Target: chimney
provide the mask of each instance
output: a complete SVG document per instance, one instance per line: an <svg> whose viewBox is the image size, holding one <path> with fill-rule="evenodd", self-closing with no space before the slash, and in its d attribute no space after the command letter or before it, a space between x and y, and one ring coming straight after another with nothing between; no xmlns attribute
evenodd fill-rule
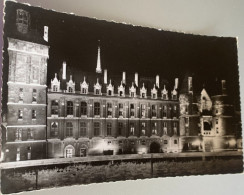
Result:
<svg viewBox="0 0 244 195"><path fill-rule="evenodd" d="M188 91L191 92L193 91L192 86L192 77L188 77Z"/></svg>
<svg viewBox="0 0 244 195"><path fill-rule="evenodd" d="M43 37L46 42L48 42L48 26L44 26L44 36Z"/></svg>
<svg viewBox="0 0 244 195"><path fill-rule="evenodd" d="M222 90L222 94L225 95L226 95L226 80L221 80Z"/></svg>
<svg viewBox="0 0 244 195"><path fill-rule="evenodd" d="M107 69L104 69L104 84L107 84Z"/></svg>
<svg viewBox="0 0 244 195"><path fill-rule="evenodd" d="M63 65L63 70L62 79L65 80L66 80L66 62L64 60Z"/></svg>
<svg viewBox="0 0 244 195"><path fill-rule="evenodd" d="M178 85L179 79L177 78L175 78L175 84L174 88L177 89L178 89Z"/></svg>
<svg viewBox="0 0 244 195"><path fill-rule="evenodd" d="M138 88L138 73L135 73L135 84Z"/></svg>
<svg viewBox="0 0 244 195"><path fill-rule="evenodd" d="M122 77L122 83L125 84L126 84L126 72L123 72Z"/></svg>
<svg viewBox="0 0 244 195"><path fill-rule="evenodd" d="M156 85L159 89L159 75L156 75Z"/></svg>

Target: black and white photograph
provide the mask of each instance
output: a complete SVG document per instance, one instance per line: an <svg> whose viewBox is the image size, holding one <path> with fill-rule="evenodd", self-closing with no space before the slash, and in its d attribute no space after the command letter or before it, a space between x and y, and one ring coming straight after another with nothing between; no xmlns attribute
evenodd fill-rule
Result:
<svg viewBox="0 0 244 195"><path fill-rule="evenodd" d="M81 16L70 13L65 13L13 1L4 1L3 36L1 126L1 193L6 194L76 185L155 178L202 175L235 174L243 172L243 151L238 54L238 37L209 36L145 27Z"/></svg>

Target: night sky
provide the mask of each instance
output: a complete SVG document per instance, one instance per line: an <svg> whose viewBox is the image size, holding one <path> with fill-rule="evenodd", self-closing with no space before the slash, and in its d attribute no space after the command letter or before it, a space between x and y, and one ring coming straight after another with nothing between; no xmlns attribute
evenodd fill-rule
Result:
<svg viewBox="0 0 244 195"><path fill-rule="evenodd" d="M216 79L227 79L227 86L230 94L233 94L232 99L235 103L237 109L239 110L239 80L237 54L237 42L235 38L230 38L203 36L186 34L153 29L142 27L135 27L131 25L120 24L66 14L15 3L7 1L5 10L6 14L5 17L4 40L8 37L17 37L15 23L16 9L20 7L31 13L31 29L42 37L43 35L43 25L49 26L49 42L47 43L50 47L48 65L48 85L56 72L61 68L64 59L69 67L76 67L81 70L95 72L97 56L98 39L100 40L101 52L101 59L102 69L107 68L110 73L119 74L123 71L130 73L138 72L139 75L155 77L156 73L160 75L160 78L164 78L172 82L175 77L179 77L181 82L185 74L189 73L193 75L193 85L196 91L200 91L204 83L207 91L213 96L215 90L214 85ZM5 42L5 52L7 46ZM6 58L5 63L8 63Z"/></svg>

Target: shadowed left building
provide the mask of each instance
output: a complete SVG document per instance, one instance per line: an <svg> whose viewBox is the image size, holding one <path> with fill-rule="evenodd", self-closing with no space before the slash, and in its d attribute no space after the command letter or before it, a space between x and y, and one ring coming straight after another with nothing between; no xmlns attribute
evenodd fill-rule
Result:
<svg viewBox="0 0 244 195"><path fill-rule="evenodd" d="M13 13L7 13L13 15L13 22L8 24L12 30L10 34L5 34L5 44L7 44L7 52L8 54L6 61L8 60L8 73L7 84L5 92L9 94L6 101L5 99L5 104L7 104L7 108L4 114L6 119L3 122L3 149L5 161L14 161L34 159L41 159L46 158L46 92L47 60L49 56L49 48L47 45L47 35L48 27L44 26L44 36L39 33L36 29L31 29L31 22L30 13L22 9L12 10Z"/></svg>

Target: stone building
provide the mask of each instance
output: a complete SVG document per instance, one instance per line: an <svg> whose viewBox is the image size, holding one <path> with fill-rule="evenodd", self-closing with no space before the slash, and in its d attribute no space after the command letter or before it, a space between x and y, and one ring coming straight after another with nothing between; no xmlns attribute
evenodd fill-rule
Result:
<svg viewBox="0 0 244 195"><path fill-rule="evenodd" d="M95 155L141 154L152 153L205 152L231 150L236 149L236 134L233 121L234 109L226 93L226 81L221 81L221 91L216 90L216 94L210 98L205 88L199 94L193 90L193 77L187 74L183 80L175 78L173 87L157 74L154 78L141 76L137 73L131 73L123 72L119 75L115 75L112 70L102 69L100 43L98 44L97 63L94 67L94 72L87 72L70 67L64 61L62 67L54 76L47 88L47 60L49 56L48 37L48 26L43 26L45 33L41 35L30 28L30 13L22 9L16 9L16 33L13 37L10 33L7 38L7 55L6 61L8 77L2 81L7 83L7 92L8 97L6 101L6 119L2 123L3 135L3 145L4 161L13 161L37 159L80 157Z"/></svg>

